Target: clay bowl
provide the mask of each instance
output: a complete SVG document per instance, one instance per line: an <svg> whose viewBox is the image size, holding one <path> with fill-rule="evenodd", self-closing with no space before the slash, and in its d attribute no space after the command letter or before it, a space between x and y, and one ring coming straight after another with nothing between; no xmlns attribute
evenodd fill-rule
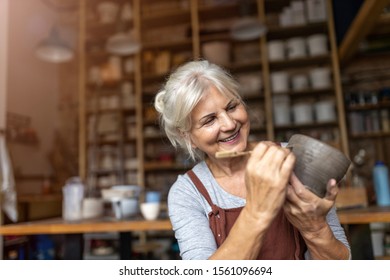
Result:
<svg viewBox="0 0 390 280"><path fill-rule="evenodd" d="M333 178L338 182L344 177L351 163L351 161L339 150L314 138L299 134L294 134L289 140L288 145L296 157L296 163L294 168L294 172L296 175L305 186L319 197L324 197L326 193L326 186L328 181Z"/></svg>

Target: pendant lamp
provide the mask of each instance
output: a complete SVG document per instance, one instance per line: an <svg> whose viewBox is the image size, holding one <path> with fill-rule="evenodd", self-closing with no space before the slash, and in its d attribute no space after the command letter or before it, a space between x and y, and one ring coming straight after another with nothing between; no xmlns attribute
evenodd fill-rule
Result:
<svg viewBox="0 0 390 280"><path fill-rule="evenodd" d="M266 26L255 16L251 16L251 3L246 0L244 0L239 3L240 15L241 16L232 26L230 32L231 36L233 39L241 41L257 39L264 35L267 30Z"/></svg>
<svg viewBox="0 0 390 280"><path fill-rule="evenodd" d="M35 51L37 57L44 61L52 63L60 63L70 61L74 56L74 52L67 43L60 38L58 30L56 27L53 27L48 37L41 41L38 45Z"/></svg>

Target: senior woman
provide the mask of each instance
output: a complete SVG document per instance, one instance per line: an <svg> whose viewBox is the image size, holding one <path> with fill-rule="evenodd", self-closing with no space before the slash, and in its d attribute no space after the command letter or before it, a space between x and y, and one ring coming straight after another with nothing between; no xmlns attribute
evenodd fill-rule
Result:
<svg viewBox="0 0 390 280"><path fill-rule="evenodd" d="M155 108L159 112L161 125L173 146L184 149L193 160L197 161L196 165L185 174L180 175L169 191L168 200L168 211L182 259L350 259L350 248L343 229L340 224L335 211L335 200L338 190L335 180L330 180L327 187L327 195L322 199L307 190L293 173L295 156L287 149L268 141L253 144L248 142L250 124L245 105L239 94L239 85L231 75L220 67L205 60L199 60L186 63L173 72L155 99ZM217 151L239 151L253 150L248 156L219 159L215 155Z"/></svg>

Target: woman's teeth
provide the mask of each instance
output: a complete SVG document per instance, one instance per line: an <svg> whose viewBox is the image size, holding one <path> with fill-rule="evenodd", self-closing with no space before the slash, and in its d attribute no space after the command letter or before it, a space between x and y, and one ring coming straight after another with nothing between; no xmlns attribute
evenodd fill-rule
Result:
<svg viewBox="0 0 390 280"><path fill-rule="evenodd" d="M233 140L236 136L237 138L238 132L237 132L232 136L223 140L219 140L222 142L227 142Z"/></svg>

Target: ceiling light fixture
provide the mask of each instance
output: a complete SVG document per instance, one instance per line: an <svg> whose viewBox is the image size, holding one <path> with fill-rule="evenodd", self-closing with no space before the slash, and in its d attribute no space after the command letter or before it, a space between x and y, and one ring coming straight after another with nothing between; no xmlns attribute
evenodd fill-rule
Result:
<svg viewBox="0 0 390 280"><path fill-rule="evenodd" d="M246 0L244 0L239 3L240 15L241 17L232 25L231 30L231 36L233 39L242 41L258 39L266 33L267 29L265 25L256 17L251 15L251 3Z"/></svg>
<svg viewBox="0 0 390 280"><path fill-rule="evenodd" d="M106 49L109 53L117 55L131 55L135 54L139 52L141 48L141 44L136 40L134 35L134 31L130 31L128 32L120 32L116 33L110 37L107 41L106 45Z"/></svg>
<svg viewBox="0 0 390 280"><path fill-rule="evenodd" d="M41 41L38 45L35 51L37 57L47 62L56 63L60 63L70 61L74 56L74 52L67 43L60 38L57 28L53 27L48 37Z"/></svg>

